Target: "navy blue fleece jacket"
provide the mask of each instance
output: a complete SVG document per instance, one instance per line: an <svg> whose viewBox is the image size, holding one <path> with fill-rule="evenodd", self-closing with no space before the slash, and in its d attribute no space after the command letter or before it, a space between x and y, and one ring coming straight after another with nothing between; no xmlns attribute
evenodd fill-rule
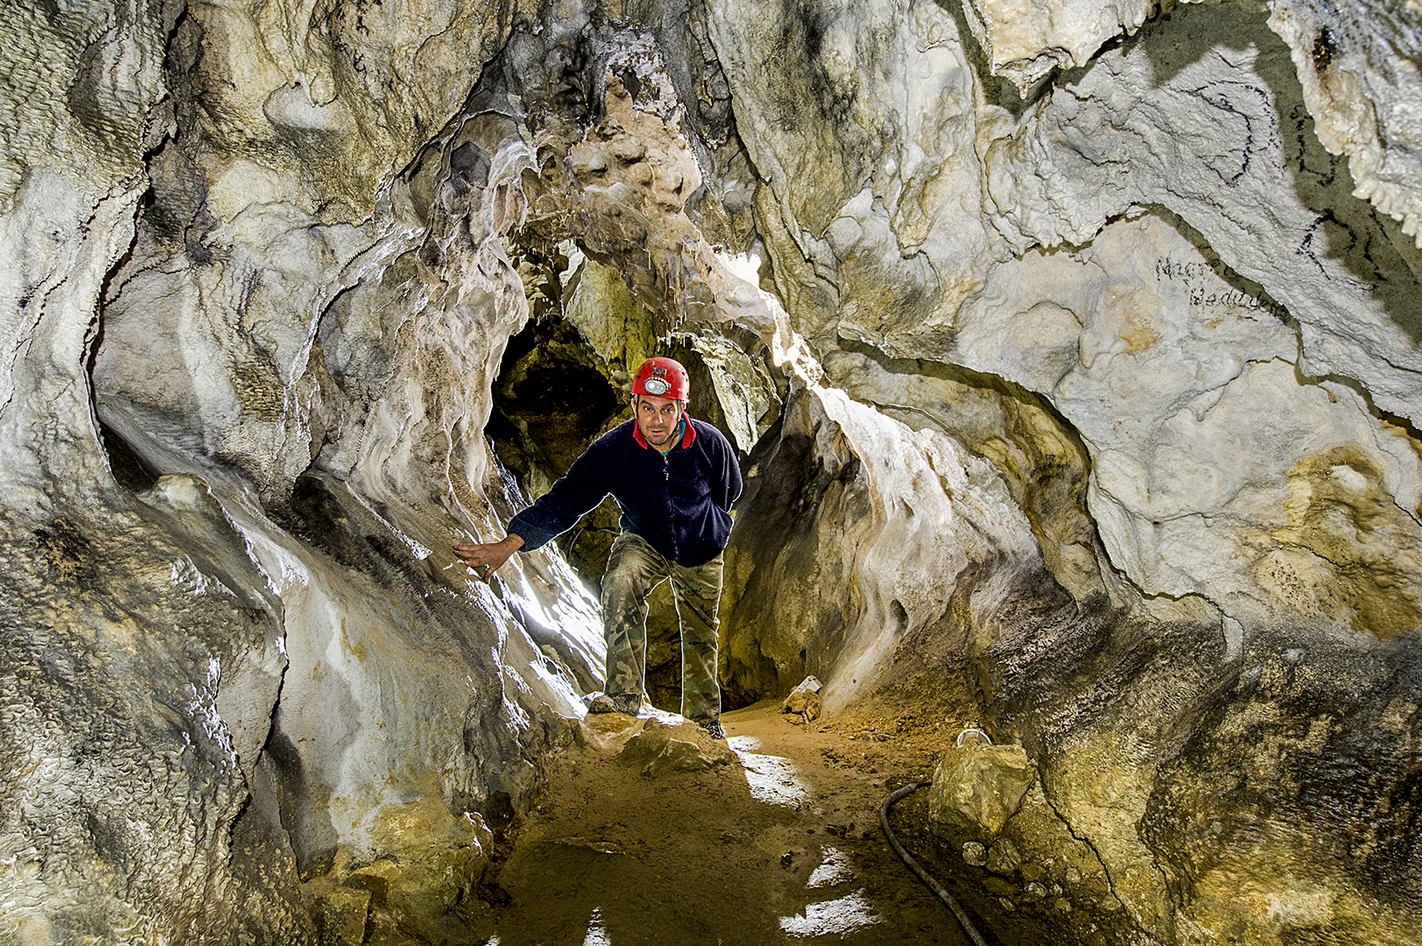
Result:
<svg viewBox="0 0 1422 946"><path fill-rule="evenodd" d="M688 417L678 445L665 455L646 444L632 419L618 426L591 444L547 493L509 522L507 531L524 539L523 552L535 549L567 530L611 493L622 510L621 528L643 537L664 556L688 568L704 564L725 549L731 526L730 507L740 495L743 480L730 442L713 426Z"/></svg>

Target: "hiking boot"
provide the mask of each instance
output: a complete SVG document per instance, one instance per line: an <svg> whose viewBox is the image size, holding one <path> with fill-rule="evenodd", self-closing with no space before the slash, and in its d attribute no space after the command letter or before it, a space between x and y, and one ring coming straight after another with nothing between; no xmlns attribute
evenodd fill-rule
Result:
<svg viewBox="0 0 1422 946"><path fill-rule="evenodd" d="M641 706L641 696L637 694L599 694L588 703L588 713L620 713L632 716L638 716Z"/></svg>
<svg viewBox="0 0 1422 946"><path fill-rule="evenodd" d="M710 719L698 721L698 725L714 740L721 741L726 741L726 734L718 717Z"/></svg>

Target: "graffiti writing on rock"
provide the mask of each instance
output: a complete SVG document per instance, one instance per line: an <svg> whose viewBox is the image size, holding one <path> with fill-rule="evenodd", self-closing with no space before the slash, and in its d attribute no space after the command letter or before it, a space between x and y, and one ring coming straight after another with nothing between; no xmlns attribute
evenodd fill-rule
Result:
<svg viewBox="0 0 1422 946"><path fill-rule="evenodd" d="M1166 257L1158 257L1155 266L1156 282L1183 282L1191 309L1229 308L1242 311L1247 316L1250 311L1266 312L1278 318L1286 318L1285 309L1270 298L1232 287L1219 288L1220 276L1214 267L1204 261L1181 261Z"/></svg>

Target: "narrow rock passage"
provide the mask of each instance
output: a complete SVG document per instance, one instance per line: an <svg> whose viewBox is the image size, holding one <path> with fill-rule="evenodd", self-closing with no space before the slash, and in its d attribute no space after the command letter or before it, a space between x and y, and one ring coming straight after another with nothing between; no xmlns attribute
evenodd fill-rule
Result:
<svg viewBox="0 0 1422 946"><path fill-rule="evenodd" d="M521 823L511 855L496 879L505 902L493 916L499 946L564 946L658 944L784 944L810 940L862 944L968 944L951 913L895 856L876 823L878 804L896 787L931 775L931 760L921 753L898 754L884 743L891 735L794 724L769 702L724 715L730 749L710 742L691 724L590 715L579 727L577 744L560 758L538 805Z"/></svg>

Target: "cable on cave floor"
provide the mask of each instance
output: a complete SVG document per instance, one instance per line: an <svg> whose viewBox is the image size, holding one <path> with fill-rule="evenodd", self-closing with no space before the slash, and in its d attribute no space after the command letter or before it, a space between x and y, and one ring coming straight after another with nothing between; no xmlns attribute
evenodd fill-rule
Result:
<svg viewBox="0 0 1422 946"><path fill-rule="evenodd" d="M941 900L949 907L968 936L976 946L988 946L985 941L956 899L906 851L890 828L889 813L893 805L917 789L930 786L929 782L911 783L889 795L880 806L879 817L882 830L894 851L910 870Z"/></svg>

